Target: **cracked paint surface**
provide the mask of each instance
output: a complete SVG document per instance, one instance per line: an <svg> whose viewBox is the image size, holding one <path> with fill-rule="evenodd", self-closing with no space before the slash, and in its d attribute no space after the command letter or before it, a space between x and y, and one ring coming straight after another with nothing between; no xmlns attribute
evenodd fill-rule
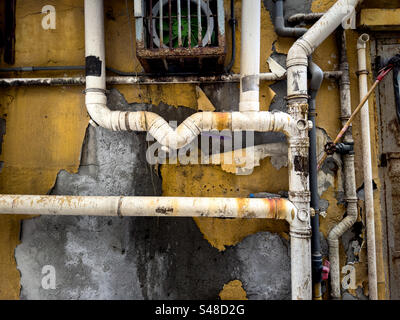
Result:
<svg viewBox="0 0 400 320"><path fill-rule="evenodd" d="M69 176L81 170L87 173L97 169L88 160L87 167L80 167L81 152L88 121L81 88L20 88L0 89L0 116L7 123L0 159L4 164L0 177L0 191L4 193L46 194L53 188L58 174ZM57 29L44 32L41 28L40 8L48 2L28 0L17 2L16 65L82 65L84 61L83 1L67 0L57 5ZM288 189L287 167L275 164L270 158L260 158L260 164L250 177L241 177L225 171L219 166L161 166L162 195L193 196L246 196L250 193L266 191L274 193ZM244 241L262 243L258 235L268 231L282 235L280 241L287 238L288 225L282 221L223 219L200 218L191 223L170 222L192 234L199 230L200 235L196 241L204 240L204 255L214 256L241 246ZM106 18L106 44L107 60L110 66L126 71L142 71L134 55L134 44L130 47L130 24L126 17L125 1L105 0L106 11L113 13ZM153 85L149 86L117 86L119 90L130 103L146 103L155 106L171 106L179 114L188 109L197 110L198 102L195 85ZM20 292L20 277L14 258L14 249L19 243L20 218L4 215L0 220L0 299L18 299ZM340 130L339 112L339 95L335 81L327 80L323 84L317 99L318 116L316 124L332 138ZM345 210L340 200L341 176L331 171L322 177L322 202L328 210L327 219L321 219L321 231L326 236L333 224L341 219ZM278 38L274 32L269 11L265 10L271 1L263 1L262 19L261 72L269 72L267 59L272 53L283 60L294 39ZM350 246L360 236L351 229L341 245L341 264L353 262L356 250L358 255L356 263L358 289L348 294L360 298L367 293L366 258L365 246ZM71 269L75 264L90 266L93 270L83 275L90 275L91 281L104 271L94 268L98 258L76 243L85 240L83 233L69 234L68 246L61 249L61 256L70 257L65 261ZM223 85L202 85L201 89L218 111L237 109L238 84ZM260 88L261 110L284 108L285 80L275 83L262 82ZM335 40L332 35L316 51L313 56L315 62L325 70L334 70L337 66L337 53ZM156 296L156 284L151 282L151 270L157 270L165 255L153 253L154 259L149 270L140 270L136 276L146 285L138 291L138 297L151 298ZM224 286L234 279L241 281L249 299L260 297L254 284L258 281L249 274L246 281L237 274L232 274L232 278L220 278L217 286L210 288L213 300ZM358 99L355 50L357 33L350 30L348 36L352 99L352 105L356 106ZM298 1L288 0L287 15L299 12L323 12L334 3L330 0L304 1L302 7L298 6ZM112 293L106 282L69 292L72 297L98 297L97 292L100 288ZM35 262L23 259L23 252L35 252L35 242L19 246L21 275L37 279L23 267ZM373 139L374 179L380 189L380 185L376 165L376 139ZM88 227L98 222L83 219L68 222L73 230L75 224ZM141 221L143 229L157 232L158 226ZM361 168L359 143L356 143L356 167ZM240 56L238 51L232 71L239 72ZM356 142L360 140L358 119L353 130ZM241 2L235 0L235 15L240 19ZM374 108L371 108L371 129L376 131ZM152 248L140 248L135 254L150 254ZM186 249L190 256L195 248L191 247L176 247L176 252ZM362 184L361 170L357 170L357 187ZM200 271L185 275L194 279L201 276ZM375 212L379 221L379 199L377 195ZM225 1L225 15L229 16L229 1ZM240 28L236 34L237 45L240 49ZM117 253L110 252L108 258L116 259ZM51 76L64 76L64 72L55 72ZM89 191L81 190L79 182L76 187L79 193ZM25 292L22 297L27 298L34 293ZM54 225L48 220L42 227ZM34 76L50 76L42 72ZM244 268L252 269L250 265L243 264ZM227 36L227 49L231 40ZM264 179L267 172L271 179ZM73 71L65 75L77 75ZM278 136L274 142L282 142ZM243 254L249 248L244 245ZM378 270L382 274L382 266L378 266ZM88 247L93 242L87 239ZM42 47L36 43L47 43ZM158 243L153 237L153 245ZM238 262L229 260L227 264ZM205 283L210 279L202 278ZM111 232L120 232L118 228Z"/></svg>

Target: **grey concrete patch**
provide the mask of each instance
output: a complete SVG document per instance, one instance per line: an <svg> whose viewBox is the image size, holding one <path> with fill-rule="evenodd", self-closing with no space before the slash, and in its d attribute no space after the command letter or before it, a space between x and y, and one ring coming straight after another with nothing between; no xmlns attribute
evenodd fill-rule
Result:
<svg viewBox="0 0 400 320"><path fill-rule="evenodd" d="M147 218L65 217L42 216L37 218L23 221L21 243L16 249L15 254L18 269L21 273L21 299L217 299L225 283L237 279L243 282L250 299L290 299L290 262L288 244L277 235L266 232L250 236L238 245L220 253L205 240L192 218ZM81 167L76 175L61 170L50 194L79 195L161 195L161 179L158 173L148 166L145 157L146 144L145 134L121 132L112 132L99 128L89 127L82 150ZM180 122L193 112L188 108L176 108L165 105L157 107L149 105L128 104L118 91L112 90L109 96L109 108L123 110L149 110L162 113L165 118ZM42 268L47 265L54 266L56 273L56 289L44 290L41 285Z"/></svg>
<svg viewBox="0 0 400 320"><path fill-rule="evenodd" d="M267 300L271 299L282 300L290 299L291 295L291 288L290 273L291 269L290 262L290 250L288 242L276 234L272 234L267 232L262 232L246 238L236 246L235 251L241 263L238 266L243 286L247 293L247 297L252 300ZM268 268L264 268L267 263Z"/></svg>

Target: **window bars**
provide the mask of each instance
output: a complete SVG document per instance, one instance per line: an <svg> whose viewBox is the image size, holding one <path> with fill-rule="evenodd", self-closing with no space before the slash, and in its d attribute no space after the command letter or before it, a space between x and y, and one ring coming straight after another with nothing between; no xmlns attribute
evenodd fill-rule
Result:
<svg viewBox="0 0 400 320"><path fill-rule="evenodd" d="M225 22L223 0L135 0L136 36L137 57L147 72L163 73L168 72L209 72L222 71L225 55Z"/></svg>

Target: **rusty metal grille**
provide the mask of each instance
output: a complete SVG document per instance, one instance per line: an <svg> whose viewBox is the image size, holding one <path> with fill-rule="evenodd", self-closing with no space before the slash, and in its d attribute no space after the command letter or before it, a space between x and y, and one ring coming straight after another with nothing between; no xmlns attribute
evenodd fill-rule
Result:
<svg viewBox="0 0 400 320"><path fill-rule="evenodd" d="M225 55L225 22L223 0L135 0L136 38L137 57L142 64L146 72L209 72L222 71Z"/></svg>

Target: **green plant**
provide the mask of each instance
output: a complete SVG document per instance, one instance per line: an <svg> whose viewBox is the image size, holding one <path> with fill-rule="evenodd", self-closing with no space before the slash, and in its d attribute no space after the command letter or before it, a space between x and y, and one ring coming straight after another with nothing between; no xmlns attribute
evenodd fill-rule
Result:
<svg viewBox="0 0 400 320"><path fill-rule="evenodd" d="M197 46L198 42L198 19L197 15L191 14L190 20L190 24L191 34L189 35L189 24L187 16L188 12L186 8L182 8L181 13L182 18L181 19L181 29L182 47L189 47L189 36L191 41L191 47ZM179 47L178 32L178 23L177 12L176 7L171 14L171 35L172 47L175 48ZM169 24L169 17L164 15L163 20L163 43L167 46L169 46L170 39ZM202 33L202 40L206 33L207 25L207 21L205 16L201 16ZM211 38L211 44L215 46L216 40L215 33L213 30ZM161 33L160 32L158 23L156 23L157 34ZM198 13L196 7L193 7L194 12Z"/></svg>

